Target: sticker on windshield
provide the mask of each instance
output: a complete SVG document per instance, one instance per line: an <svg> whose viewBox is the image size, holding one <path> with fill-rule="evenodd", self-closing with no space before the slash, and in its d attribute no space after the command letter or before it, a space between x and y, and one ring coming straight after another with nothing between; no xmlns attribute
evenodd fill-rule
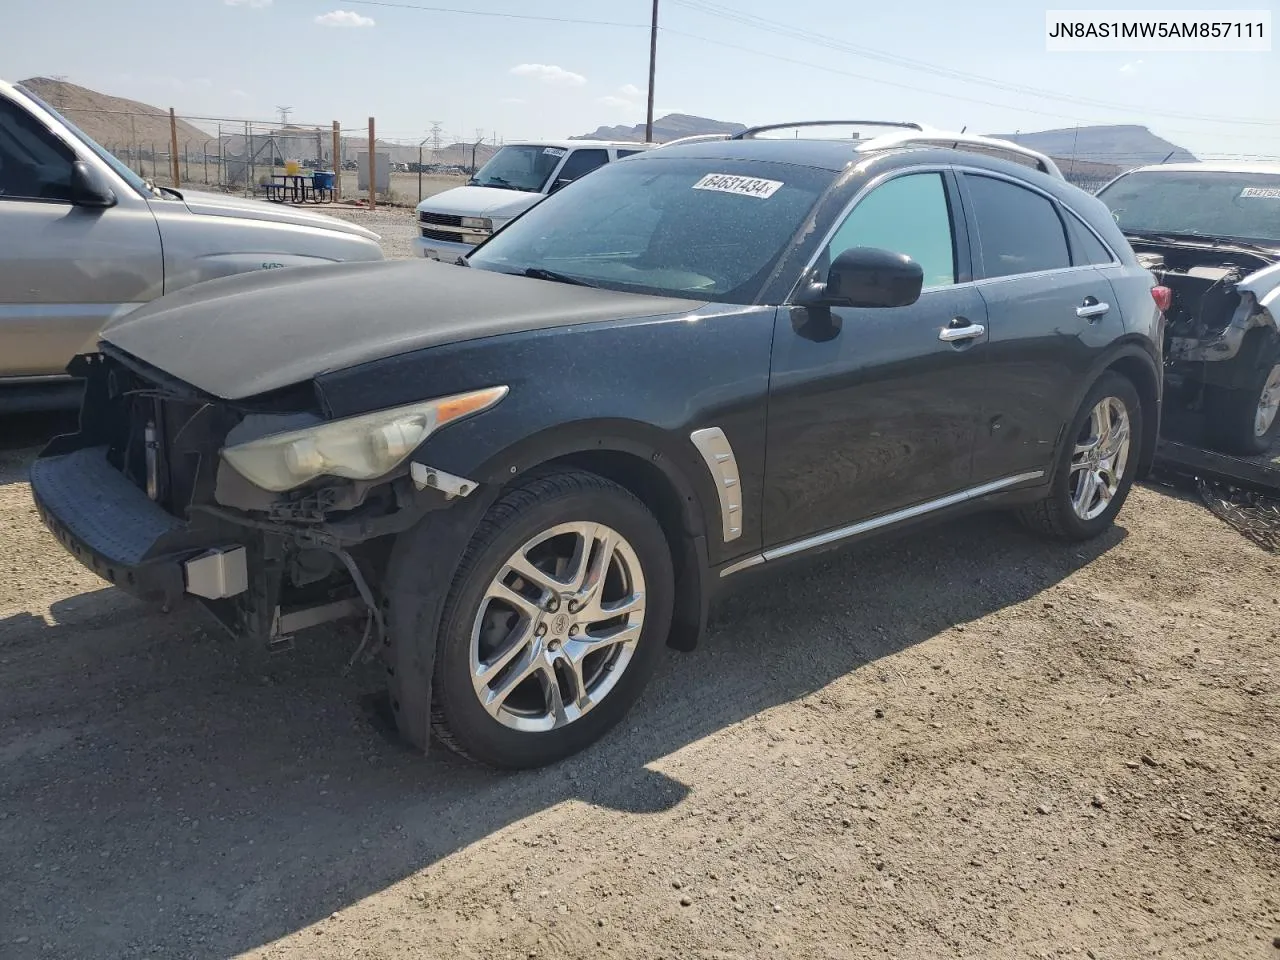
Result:
<svg viewBox="0 0 1280 960"><path fill-rule="evenodd" d="M552 147L548 147L543 150L543 154L555 157L563 157L568 152L565 149Z"/></svg>
<svg viewBox="0 0 1280 960"><path fill-rule="evenodd" d="M1244 187L1240 195L1241 198L1253 198L1280 199L1280 187Z"/></svg>
<svg viewBox="0 0 1280 960"><path fill-rule="evenodd" d="M693 185L693 189L722 192L762 199L767 199L783 186L784 182L727 174L709 174Z"/></svg>

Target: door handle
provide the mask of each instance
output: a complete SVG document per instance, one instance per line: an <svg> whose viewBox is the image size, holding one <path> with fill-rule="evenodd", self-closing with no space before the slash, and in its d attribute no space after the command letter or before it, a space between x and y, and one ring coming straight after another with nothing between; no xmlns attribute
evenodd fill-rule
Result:
<svg viewBox="0 0 1280 960"><path fill-rule="evenodd" d="M1111 309L1108 303L1100 301L1095 297L1090 296L1085 299L1083 304L1076 309L1077 316L1091 321L1106 314Z"/></svg>
<svg viewBox="0 0 1280 960"><path fill-rule="evenodd" d="M952 343L975 339L984 335L986 331L985 325L972 322L963 317L955 317L947 327L942 328L939 334L940 341Z"/></svg>

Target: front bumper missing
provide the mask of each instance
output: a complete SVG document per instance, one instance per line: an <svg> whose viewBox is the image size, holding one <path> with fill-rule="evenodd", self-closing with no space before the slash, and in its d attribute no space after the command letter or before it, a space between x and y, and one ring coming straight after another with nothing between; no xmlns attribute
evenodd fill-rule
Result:
<svg viewBox="0 0 1280 960"><path fill-rule="evenodd" d="M173 604L186 592L184 562L193 556L233 544L210 542L158 506L107 461L107 447L87 447L62 455L38 459L32 466L30 479L33 498L40 518L68 551L96 574L140 599Z"/></svg>

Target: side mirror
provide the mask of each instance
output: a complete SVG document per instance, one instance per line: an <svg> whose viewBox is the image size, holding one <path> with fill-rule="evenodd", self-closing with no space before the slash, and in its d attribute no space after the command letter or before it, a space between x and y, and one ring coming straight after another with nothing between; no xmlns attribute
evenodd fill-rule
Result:
<svg viewBox="0 0 1280 960"><path fill-rule="evenodd" d="M114 206L117 202L115 194L96 170L83 161L77 160L72 164L71 189L71 198L73 203L78 206L93 208L106 208Z"/></svg>
<svg viewBox="0 0 1280 960"><path fill-rule="evenodd" d="M560 178L553 182L549 194L554 194L569 184L574 182L573 178Z"/></svg>
<svg viewBox="0 0 1280 960"><path fill-rule="evenodd" d="M919 264L906 255L876 248L857 247L844 250L831 264L825 285L806 299L816 303L837 306L881 308L907 306L918 301L923 285L923 271Z"/></svg>

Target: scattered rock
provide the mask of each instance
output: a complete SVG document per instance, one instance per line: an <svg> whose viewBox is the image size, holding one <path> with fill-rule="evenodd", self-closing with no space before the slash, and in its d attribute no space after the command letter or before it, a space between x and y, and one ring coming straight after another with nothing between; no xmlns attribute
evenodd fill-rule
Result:
<svg viewBox="0 0 1280 960"><path fill-rule="evenodd" d="M686 907L691 906L693 901L689 896L686 895L681 897L679 902L681 906Z"/></svg>
<svg viewBox="0 0 1280 960"><path fill-rule="evenodd" d="M884 713L882 708L875 708L874 713L875 718L880 719L884 718Z"/></svg>
<svg viewBox="0 0 1280 960"><path fill-rule="evenodd" d="M1099 793L1094 795L1091 801L1091 805L1095 808L1102 809L1106 806L1106 800L1103 794Z"/></svg>
<svg viewBox="0 0 1280 960"><path fill-rule="evenodd" d="M671 881L671 885L674 889L678 890L682 888L682 882L677 879Z"/></svg>
<svg viewBox="0 0 1280 960"><path fill-rule="evenodd" d="M1046 815L1050 814L1051 810L1046 804L1041 804L1036 807L1036 812L1041 815Z"/></svg>
<svg viewBox="0 0 1280 960"><path fill-rule="evenodd" d="M1141 763L1150 767L1158 767L1159 763L1151 756L1147 754L1141 754L1140 759Z"/></svg>

